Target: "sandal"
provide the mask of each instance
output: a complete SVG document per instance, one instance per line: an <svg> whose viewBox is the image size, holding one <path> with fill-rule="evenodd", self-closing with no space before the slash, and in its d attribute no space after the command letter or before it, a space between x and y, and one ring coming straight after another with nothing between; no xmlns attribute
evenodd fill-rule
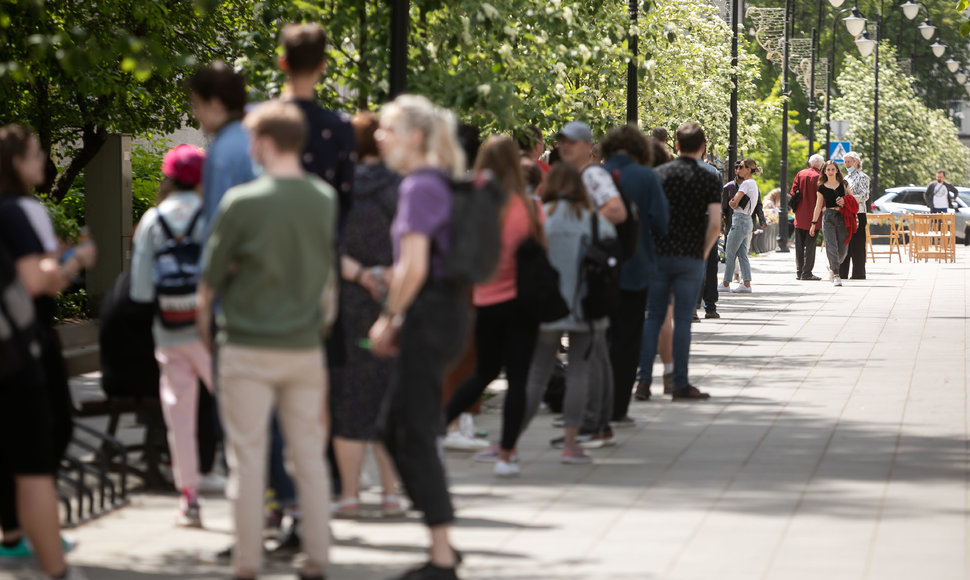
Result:
<svg viewBox="0 0 970 580"><path fill-rule="evenodd" d="M397 518L405 515L405 510L399 497L393 494L389 494L384 497L382 504L382 512L381 510L382 517L389 518Z"/></svg>
<svg viewBox="0 0 970 580"><path fill-rule="evenodd" d="M359 516L360 510L359 500L356 498L347 498L338 501L332 504L331 511L332 516L338 518L354 518Z"/></svg>

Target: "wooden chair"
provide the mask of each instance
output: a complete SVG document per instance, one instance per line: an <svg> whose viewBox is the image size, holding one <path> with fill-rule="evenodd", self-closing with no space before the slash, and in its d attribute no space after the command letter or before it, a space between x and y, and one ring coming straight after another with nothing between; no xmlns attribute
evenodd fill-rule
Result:
<svg viewBox="0 0 970 580"><path fill-rule="evenodd" d="M917 261L928 261L932 259L938 261L952 262L956 261L955 215L938 213L936 214L913 214L913 230L911 236L913 240L913 259Z"/></svg>
<svg viewBox="0 0 970 580"><path fill-rule="evenodd" d="M914 261L913 250L913 239L912 235L913 227L913 214L902 214L894 217L893 224L894 230L897 236L897 245L901 248L905 248L907 252L910 261Z"/></svg>
<svg viewBox="0 0 970 580"><path fill-rule="evenodd" d="M893 254L896 255L902 263L900 248L900 238L897 229L897 223L891 214L886 213L882 214L869 214L866 225L866 233L870 258L874 262L880 257L887 257L891 264ZM889 232L885 234L871 234L871 227L875 221L879 225L887 224L889 228ZM873 242L874 238L878 240L886 240L888 245L886 250L881 249L877 250ZM880 244L880 248L884 247Z"/></svg>

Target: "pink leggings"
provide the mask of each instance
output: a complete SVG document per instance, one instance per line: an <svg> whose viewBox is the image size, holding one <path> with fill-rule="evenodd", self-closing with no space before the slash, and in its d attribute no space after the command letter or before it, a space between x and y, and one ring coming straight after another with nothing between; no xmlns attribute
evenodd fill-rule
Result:
<svg viewBox="0 0 970 580"><path fill-rule="evenodd" d="M196 432L198 393L198 383L200 378L208 389L212 390L212 364L210 355L199 341L173 347L156 349L155 356L160 365L160 400L168 432L168 440L172 459L175 484L179 490L196 489L199 481L199 474Z"/></svg>

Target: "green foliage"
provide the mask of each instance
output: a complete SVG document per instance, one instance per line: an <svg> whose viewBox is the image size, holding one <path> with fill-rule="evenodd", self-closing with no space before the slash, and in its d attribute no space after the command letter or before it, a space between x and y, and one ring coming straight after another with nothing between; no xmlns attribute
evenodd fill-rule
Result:
<svg viewBox="0 0 970 580"><path fill-rule="evenodd" d="M757 179L760 192L764 194L777 187L781 187L781 159L780 138L782 130L782 118L780 113L771 117L762 128L756 140L762 145L742 152L739 157L749 157L757 161L763 172ZM794 130L799 117L798 111L790 110L789 115L790 120L788 150L788 178L785 183L790 187L797 172L807 167L808 151L808 139ZM780 82L777 82L772 93L763 103L767 106L771 105L776 110L780 110L782 103L780 92Z"/></svg>
<svg viewBox="0 0 970 580"><path fill-rule="evenodd" d="M963 185L970 177L970 151L960 142L958 130L942 110L928 108L913 96L913 79L892 65L880 67L879 114L880 189L909 184L923 184L932 180L937 169L944 169L952 182ZM850 128L846 138L852 142L852 148L862 154L866 170L871 169L873 136L874 79L871 60L847 56L838 84L842 96L832 101L833 115L850 121ZM880 59L890 63L894 62L895 50L884 42L880 47ZM878 198L883 192L873 192L873 199Z"/></svg>
<svg viewBox="0 0 970 580"><path fill-rule="evenodd" d="M143 214L155 204L159 187L163 177L161 173L161 164L165 153L170 146L167 140L149 135L147 141L147 145L139 144L134 145L132 149L132 223L137 224Z"/></svg>
<svg viewBox="0 0 970 580"><path fill-rule="evenodd" d="M58 294L56 298L56 313L55 317L58 321L73 320L81 320L90 318L91 313L90 308L89 297L86 291L82 288L69 292Z"/></svg>
<svg viewBox="0 0 970 580"><path fill-rule="evenodd" d="M40 195L40 199L47 211L54 226L55 233L58 238L65 241L72 241L77 239L80 226L84 223L79 223L77 214L73 211L74 207L70 205L59 204L55 203L46 195Z"/></svg>

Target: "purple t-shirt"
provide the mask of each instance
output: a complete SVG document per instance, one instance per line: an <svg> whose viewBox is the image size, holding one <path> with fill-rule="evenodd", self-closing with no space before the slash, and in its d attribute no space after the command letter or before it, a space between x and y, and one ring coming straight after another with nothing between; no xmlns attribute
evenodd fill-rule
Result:
<svg viewBox="0 0 970 580"><path fill-rule="evenodd" d="M448 178L443 171L435 169L423 169L404 178L400 184L397 211L391 230L395 262L399 260L401 239L407 233L419 233L427 236L432 240L430 270L431 278L442 278L445 273L442 257L450 251L452 200L452 194L447 184Z"/></svg>

